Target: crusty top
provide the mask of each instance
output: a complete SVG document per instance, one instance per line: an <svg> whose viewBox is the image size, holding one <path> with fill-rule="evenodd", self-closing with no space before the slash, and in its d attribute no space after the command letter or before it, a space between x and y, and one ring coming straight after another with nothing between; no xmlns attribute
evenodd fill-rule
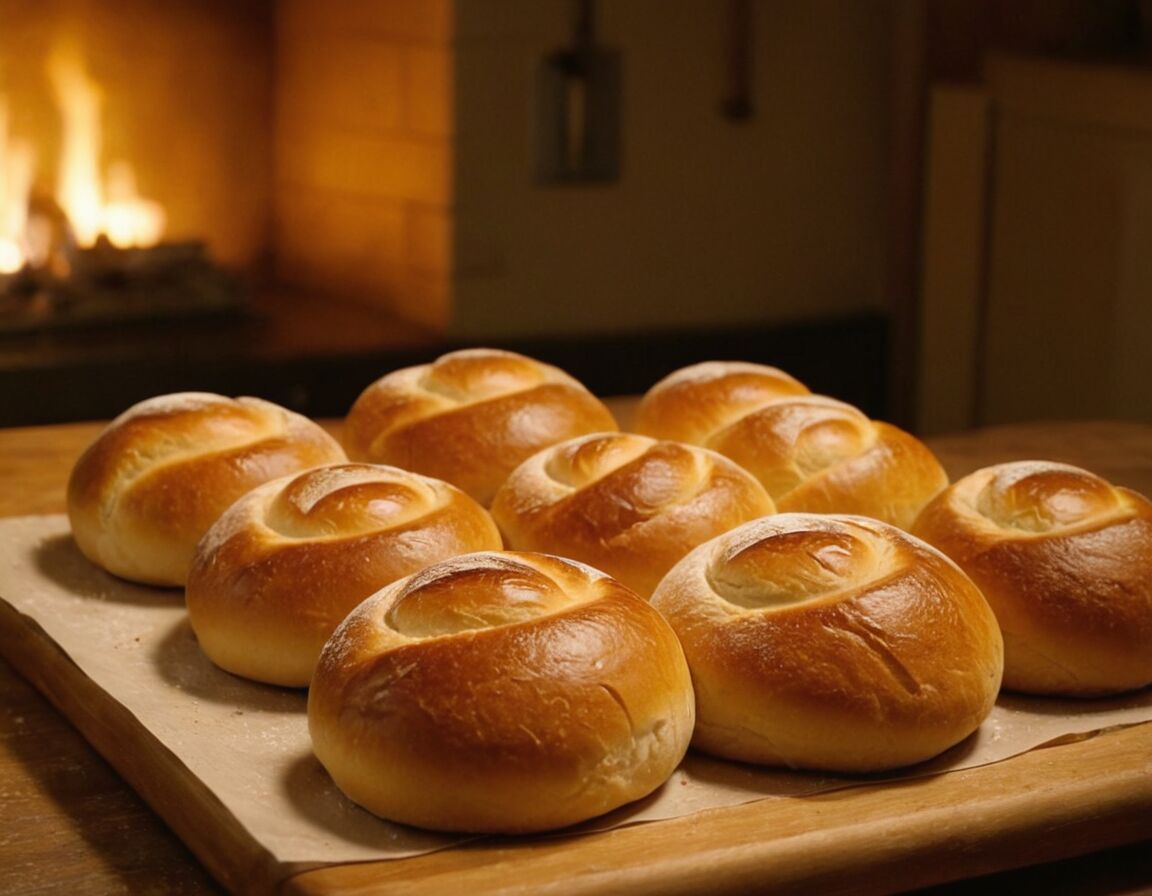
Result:
<svg viewBox="0 0 1152 896"><path fill-rule="evenodd" d="M658 612L619 583L586 565L554 556L517 552L479 552L438 563L377 593L354 610L335 632L322 653L309 695L309 725L316 754L348 796L380 815L414 824L450 830L527 831L572 824L646 794L665 780L686 751L694 717L689 675L678 640Z"/></svg>
<svg viewBox="0 0 1152 896"><path fill-rule="evenodd" d="M674 438L714 449L749 470L762 482L780 511L866 514L907 529L926 502L948 484L947 474L935 456L918 438L886 422L873 420L851 404L811 393L805 386L774 367L738 362L707 362L675 372L652 388L643 398L634 423L635 430L659 438Z"/></svg>
<svg viewBox="0 0 1152 896"><path fill-rule="evenodd" d="M154 584L182 585L197 541L231 503L257 484L309 467L347 459L340 445L315 422L271 402L251 397L230 398L209 393L189 393L157 396L134 405L112 421L78 459L68 482L68 509L76 542L88 557L117 575Z"/></svg>
<svg viewBox="0 0 1152 896"><path fill-rule="evenodd" d="M514 467L540 448L579 434L619 429L610 411L577 380L555 367L512 352L478 348L451 352L430 363L390 372L362 391L345 420L345 444L351 459L391 464L451 482L485 505Z"/></svg>
<svg viewBox="0 0 1152 896"><path fill-rule="evenodd" d="M771 402L713 435L708 444L757 475L782 511L866 514L907 529L927 501L947 485L947 476L937 458L921 441L884 421L873 421L852 405L827 397L812 395Z"/></svg>
<svg viewBox="0 0 1152 896"><path fill-rule="evenodd" d="M493 500L492 512L511 549L557 553L585 562L604 570L647 598L663 574L693 547L745 521L774 512L774 503L757 480L746 470L714 451L674 441L661 441L630 433L604 433L577 437L542 450L517 467Z"/></svg>
<svg viewBox="0 0 1152 896"><path fill-rule="evenodd" d="M207 656L228 671L266 682L306 687L323 643L345 616L360 602L385 585L443 559L471 551L499 549L503 544L494 522L484 508L452 485L397 468L378 465L347 463L322 466L265 483L240 498L210 528L199 544L185 588L189 619Z"/></svg>
<svg viewBox="0 0 1152 896"><path fill-rule="evenodd" d="M1152 501L1076 466L1039 460L1023 460L983 468L957 481L925 508L913 530L954 559L984 591L1002 626L1006 644L1005 686L1028 692L1088 695L1130 689L1152 682Z"/></svg>
<svg viewBox="0 0 1152 896"><path fill-rule="evenodd" d="M972 732L992 708L1002 677L1002 643L996 621L978 588L942 554L895 527L867 517L785 512L749 522L700 546L672 569L651 598L677 631L692 669L698 700L697 743L705 749L743 760L844 771L890 768L929 758Z"/></svg>
<svg viewBox="0 0 1152 896"><path fill-rule="evenodd" d="M707 445L712 435L752 411L777 398L808 394L810 390L802 383L778 368L756 363L735 361L707 361L681 368L664 377L647 391L638 404L632 426L636 432L658 438Z"/></svg>

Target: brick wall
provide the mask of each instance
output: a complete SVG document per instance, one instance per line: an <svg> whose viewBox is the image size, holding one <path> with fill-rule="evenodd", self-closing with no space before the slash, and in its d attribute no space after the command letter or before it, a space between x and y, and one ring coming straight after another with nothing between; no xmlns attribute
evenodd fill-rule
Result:
<svg viewBox="0 0 1152 896"><path fill-rule="evenodd" d="M282 0L277 23L277 86L275 161L276 270L280 280L378 306L407 319L443 330L450 316L452 120L451 0Z"/></svg>

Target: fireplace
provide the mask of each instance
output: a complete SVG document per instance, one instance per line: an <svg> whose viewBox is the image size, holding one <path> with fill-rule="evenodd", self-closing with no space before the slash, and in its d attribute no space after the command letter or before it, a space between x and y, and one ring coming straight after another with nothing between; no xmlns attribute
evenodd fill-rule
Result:
<svg viewBox="0 0 1152 896"><path fill-rule="evenodd" d="M561 363L602 392L637 391L677 364L708 353L786 363L813 385L879 411L884 392L888 83L895 4L836 0L797 5L648 0L627 4L574 0L0 0L0 304L11 326L0 325L0 390L10 423L106 415L146 392L188 387L256 391L313 413L336 413L381 369L463 344L487 343L522 349ZM64 161L83 148L87 201L101 208L94 232L68 190ZM833 365L806 350L828 335L840 354ZM80 101L60 98L61 66L82 88ZM60 395L81 378L85 400L66 407ZM572 155L577 131L596 152L583 161ZM88 122L78 138L68 115Z"/></svg>
<svg viewBox="0 0 1152 896"><path fill-rule="evenodd" d="M36 4L7 1L0 4L0 232L0 328L7 330L120 321L127 318L219 312L237 307L244 292L239 278L257 276L269 194L269 96L271 73L264 11L253 4L202 3L182 4L49 2Z"/></svg>

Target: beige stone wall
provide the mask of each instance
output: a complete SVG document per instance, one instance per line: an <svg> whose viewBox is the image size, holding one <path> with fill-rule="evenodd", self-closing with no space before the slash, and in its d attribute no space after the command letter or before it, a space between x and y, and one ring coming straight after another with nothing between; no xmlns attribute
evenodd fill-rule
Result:
<svg viewBox="0 0 1152 896"><path fill-rule="evenodd" d="M463 338L770 322L884 308L890 4L868 0L818 0L804 3L754 2L753 118L734 124L717 113L725 88L724 28L727 3L698 0L611 0L597 4L601 42L620 51L624 71L621 175L615 183L585 186L541 186L534 181L535 80L543 56L568 41L572 4L559 0L458 0L456 33L455 270L451 330Z"/></svg>
<svg viewBox="0 0 1152 896"><path fill-rule="evenodd" d="M280 0L279 9L275 245L281 279L363 301L465 339L784 321L883 308L887 213L890 4L873 0L817 0L811 3L753 2L752 119L733 124L718 113L729 74L724 50L727 4L701 0L603 0L596 4L600 40L622 53L621 177L610 184L547 187L536 182L537 81L543 58L569 41L574 3L559 0Z"/></svg>
<svg viewBox="0 0 1152 896"><path fill-rule="evenodd" d="M450 207L452 197L451 34L453 17L450 0L281 0L277 24L276 183L276 260L279 279L339 297L375 305L408 319L443 330L449 317Z"/></svg>

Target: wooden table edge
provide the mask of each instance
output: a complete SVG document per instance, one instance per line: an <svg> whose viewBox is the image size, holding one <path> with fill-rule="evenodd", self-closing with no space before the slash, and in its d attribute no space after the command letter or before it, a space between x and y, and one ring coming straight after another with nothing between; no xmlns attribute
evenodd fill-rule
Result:
<svg viewBox="0 0 1152 896"><path fill-rule="evenodd" d="M858 787L817 795L771 799L577 837L520 841L490 841L398 861L330 866L302 872L284 883L283 892L295 896L359 893L392 886L414 896L455 893L498 894L529 886L534 894L757 893L809 892L859 894L906 890L1078 855L1138 841L1152 835L1152 722L1100 733L1081 741L1038 749L990 765L923 778Z"/></svg>

